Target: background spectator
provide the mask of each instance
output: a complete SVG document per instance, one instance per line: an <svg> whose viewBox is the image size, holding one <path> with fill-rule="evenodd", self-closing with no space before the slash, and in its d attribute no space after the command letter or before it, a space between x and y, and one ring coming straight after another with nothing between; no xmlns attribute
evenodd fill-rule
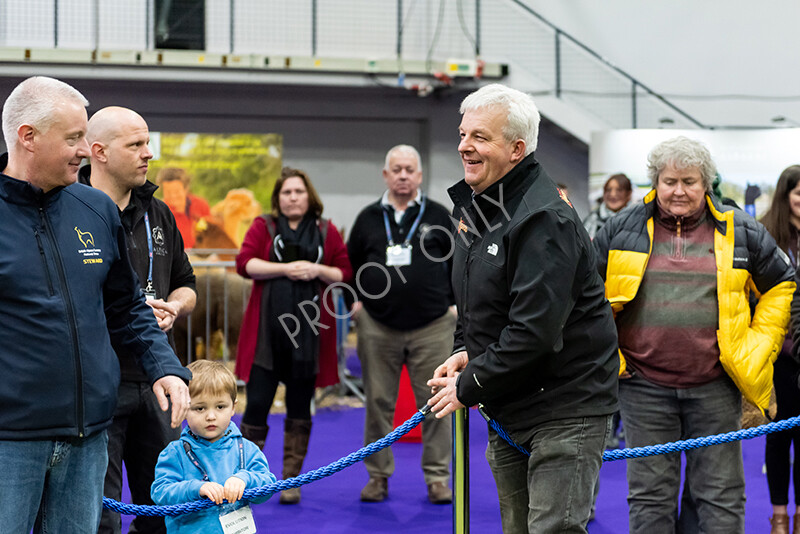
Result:
<svg viewBox="0 0 800 534"><path fill-rule="evenodd" d="M322 216L323 205L307 174L301 170L285 167L272 192L272 213L257 218L248 231L236 260L237 272L244 277L254 279L254 284L244 317L237 353L236 372L247 384L247 403L241 426L243 436L263 448L268 430L266 420L280 381L286 385L286 416L284 433L283 479L299 475L306 454L312 425L310 406L323 360L337 366L335 320L329 311L335 310L331 292L323 305L324 288L331 283L348 281L352 275L345 245L335 226ZM300 500L300 487L281 492L280 504L297 504ZM312 323L308 317L315 318L320 323Z"/></svg>

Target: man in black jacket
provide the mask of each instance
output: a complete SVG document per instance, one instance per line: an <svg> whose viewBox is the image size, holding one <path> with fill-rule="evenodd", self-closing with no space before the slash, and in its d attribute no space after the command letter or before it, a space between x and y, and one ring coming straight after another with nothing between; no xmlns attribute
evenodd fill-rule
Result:
<svg viewBox="0 0 800 534"><path fill-rule="evenodd" d="M176 318L190 313L194 307L196 299L194 274L173 216L165 203L152 197L157 187L146 179L148 161L154 156L149 148L149 129L143 118L133 111L122 107L107 107L96 112L88 122L87 139L90 145L92 165L81 168L80 180L106 193L117 205L122 223L126 231L129 256L143 291L161 329L171 337L171 328ZM122 488L122 463L124 459L133 502L140 504L151 504L150 489L158 456L168 443L180 437L180 428L171 428L168 417L160 410L143 372L131 354L117 350L122 374L112 426L108 430L108 450L109 462L105 480L104 495L120 500ZM137 516L131 526L135 532L162 533L166 531L163 517ZM103 510L99 533L119 533L122 527L119 513Z"/></svg>
<svg viewBox="0 0 800 534"><path fill-rule="evenodd" d="M359 300L354 306L354 315L358 323L358 354L361 362L366 398L365 445L390 432L402 367L406 364L415 398L421 403L428 396L426 382L433 371L448 357L455 323L452 292L449 283L452 247L449 233L450 223L447 209L423 195L419 188L422 181L422 168L418 151L409 145L398 145L388 151L383 172L387 188L382 198L364 208L356 219L348 241L348 254L356 276ZM452 442L450 419L423 421L422 435L423 443L422 465L430 503L443 504L452 502L452 493L448 485ZM368 457L364 462L370 477L360 496L363 502L381 502L388 496L388 479L394 471L393 453L387 448Z"/></svg>
<svg viewBox="0 0 800 534"><path fill-rule="evenodd" d="M435 394L428 402L439 419L459 408L482 403L490 416L500 423L531 456L524 456L491 430L486 454L497 484L504 533L586 532L612 412L617 411L617 380L619 369L616 332L601 278L597 275L595 251L573 207L534 158L540 116L530 96L495 83L472 93L462 102L459 151L465 171L465 179L448 190L454 202L455 244L452 279L459 316L453 353L428 382Z"/></svg>

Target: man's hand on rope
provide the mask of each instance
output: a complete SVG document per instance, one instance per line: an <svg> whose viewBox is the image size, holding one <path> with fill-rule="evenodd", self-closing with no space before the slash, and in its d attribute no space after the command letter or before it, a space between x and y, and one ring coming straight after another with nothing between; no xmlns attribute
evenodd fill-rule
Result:
<svg viewBox="0 0 800 534"><path fill-rule="evenodd" d="M434 371L433 378L426 383L431 387L432 397L428 400L427 404L431 406L436 418L442 418L460 409L466 407L457 399L456 381L459 373L468 363L467 351L461 351L452 355Z"/></svg>

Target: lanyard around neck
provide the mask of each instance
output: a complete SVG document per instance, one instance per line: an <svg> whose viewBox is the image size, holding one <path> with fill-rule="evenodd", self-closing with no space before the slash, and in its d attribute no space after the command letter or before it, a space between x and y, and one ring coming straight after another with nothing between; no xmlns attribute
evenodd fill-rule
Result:
<svg viewBox="0 0 800 534"><path fill-rule="evenodd" d="M201 473L203 481L210 481L207 471L203 467L194 453L189 442L183 440L183 446L187 456L192 463ZM239 458L239 469L243 470L245 466L243 447L243 438L237 435L236 439L238 444Z"/></svg>
<svg viewBox="0 0 800 534"><path fill-rule="evenodd" d="M403 245L407 247L420 222L425 210L426 202L426 198L423 194L420 204L420 210L406 237ZM384 224L389 246L394 246L394 243L388 216L388 210L384 205L383 214Z"/></svg>
<svg viewBox="0 0 800 534"><path fill-rule="evenodd" d="M147 284L145 291L152 292L153 290L153 278L152 280L154 258L152 238L151 230L148 213L145 211L144 217L147 239L149 262Z"/></svg>

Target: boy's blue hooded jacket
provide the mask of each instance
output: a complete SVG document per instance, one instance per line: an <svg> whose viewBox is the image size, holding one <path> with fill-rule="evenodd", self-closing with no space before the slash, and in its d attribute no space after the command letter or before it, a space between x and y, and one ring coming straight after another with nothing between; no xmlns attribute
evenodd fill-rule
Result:
<svg viewBox="0 0 800 534"><path fill-rule="evenodd" d="M243 438L237 426L231 422L222 437L213 443L198 437L185 427L180 439L172 442L160 454L150 495L157 505L171 505L200 500L200 488L205 483L202 473L191 461L185 449L184 442L189 444L194 455L208 475L210 481L223 485L229 477L234 476L243 480L247 489L265 486L276 481L276 477L270 472L268 463L262 451L253 443ZM223 533L219 517L247 505L241 500L234 503L211 507L197 512L165 518L169 534L186 533ZM243 442L244 469L240 468L239 439ZM267 501L268 496L251 501L256 504Z"/></svg>

